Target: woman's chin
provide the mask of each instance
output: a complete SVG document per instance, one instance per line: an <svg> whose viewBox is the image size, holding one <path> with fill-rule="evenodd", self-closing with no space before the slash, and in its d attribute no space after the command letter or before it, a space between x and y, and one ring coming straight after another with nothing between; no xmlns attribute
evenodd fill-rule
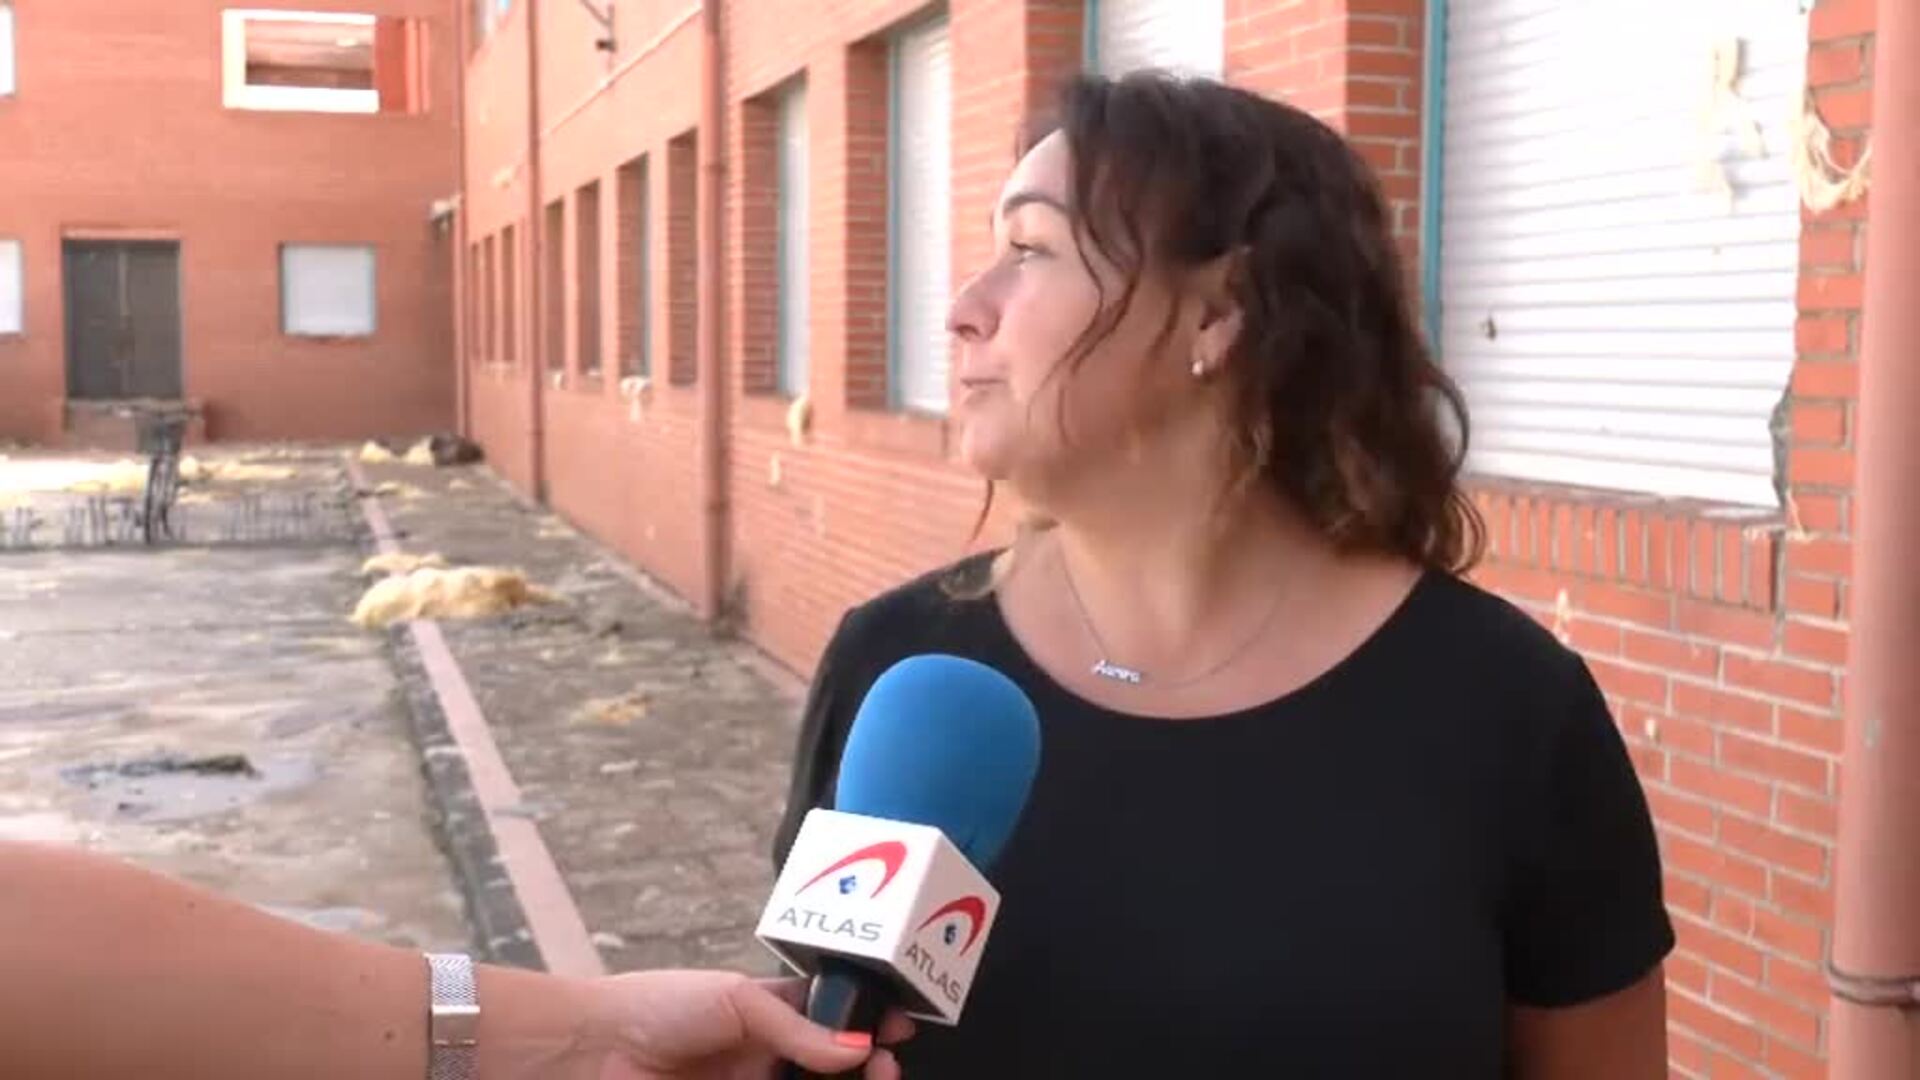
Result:
<svg viewBox="0 0 1920 1080"><path fill-rule="evenodd" d="M985 425L969 424L962 431L958 458L969 470L990 481L1003 481L1009 478L1013 469L1014 457L1010 441L981 428Z"/></svg>

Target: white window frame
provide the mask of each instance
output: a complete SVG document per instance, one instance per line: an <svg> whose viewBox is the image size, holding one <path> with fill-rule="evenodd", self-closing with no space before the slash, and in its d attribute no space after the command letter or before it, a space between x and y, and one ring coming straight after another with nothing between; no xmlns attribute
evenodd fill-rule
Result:
<svg viewBox="0 0 1920 1080"><path fill-rule="evenodd" d="M951 346L945 327L951 277L952 92L950 27L944 15L902 29L889 44L888 210L888 363L890 396L896 407L929 414L946 414L950 401L949 379ZM943 70L925 86L914 82L907 70L913 51L937 37L945 50ZM915 155L927 155L928 191L904 182L903 173ZM903 122L905 112L918 105L939 117L934 123ZM910 287L921 303L903 302Z"/></svg>
<svg viewBox="0 0 1920 1080"><path fill-rule="evenodd" d="M0 0L0 99L17 94L16 22L13 7L9 0Z"/></svg>
<svg viewBox="0 0 1920 1080"><path fill-rule="evenodd" d="M775 363L776 384L781 393L795 398L808 394L810 374L810 278L808 260L810 229L810 159L807 85L803 80L780 94L777 105L776 144L777 328Z"/></svg>
<svg viewBox="0 0 1920 1080"><path fill-rule="evenodd" d="M12 237L0 237L0 337L17 336L24 333L25 284L24 247L19 239Z"/></svg>
<svg viewBox="0 0 1920 1080"><path fill-rule="evenodd" d="M286 243L280 249L281 332L290 337L311 338L370 338L378 331L378 258L374 245ZM318 255L324 252L340 257L349 255L364 259L364 296L347 297L364 309L346 316L299 311L306 299L296 293L301 283L294 264L302 255ZM351 286L341 285L335 287L343 296Z"/></svg>
<svg viewBox="0 0 1920 1080"><path fill-rule="evenodd" d="M252 85L247 82L247 26L254 22L294 22L334 24L355 29L377 25L377 17L370 14L250 9L229 9L222 12L223 104L231 110L372 114L381 110L378 88L364 90Z"/></svg>

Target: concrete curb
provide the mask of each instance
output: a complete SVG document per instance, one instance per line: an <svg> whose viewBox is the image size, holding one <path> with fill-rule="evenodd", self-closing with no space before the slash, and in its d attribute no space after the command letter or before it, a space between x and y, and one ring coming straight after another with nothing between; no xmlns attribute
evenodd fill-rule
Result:
<svg viewBox="0 0 1920 1080"><path fill-rule="evenodd" d="M410 731L427 784L436 839L452 865L473 933L476 956L488 962L536 970L544 969L542 957L511 881L502 868L500 852L468 773L465 760L452 736L444 713L409 633L401 626L387 630L389 653L405 697Z"/></svg>
<svg viewBox="0 0 1920 1080"><path fill-rule="evenodd" d="M535 823L522 815L520 795L458 663L434 620L418 620L388 629L391 655L408 697L418 747L434 801L442 844L453 862L483 957L580 978L606 974L603 959L589 938L577 907ZM358 496L366 546L383 553L399 551L397 538L376 496ZM365 473L351 457L344 459L345 470L356 492L368 489Z"/></svg>

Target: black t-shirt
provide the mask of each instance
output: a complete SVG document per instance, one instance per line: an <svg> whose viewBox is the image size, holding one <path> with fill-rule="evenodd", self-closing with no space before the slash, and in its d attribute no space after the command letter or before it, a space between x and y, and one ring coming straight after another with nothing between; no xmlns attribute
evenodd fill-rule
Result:
<svg viewBox="0 0 1920 1080"><path fill-rule="evenodd" d="M1504 1072L1505 1004L1570 1005L1626 988L1649 972L1672 946L1650 813L1603 699L1581 659L1509 603L1445 574L1428 572L1397 611L1350 656L1304 687L1264 706L1214 718L1158 721L1099 708L1058 685L1022 651L992 598L954 600L940 582L984 570L979 559L892 592L848 613L824 656L805 713L789 805L775 854L783 857L806 810L829 804L841 747L866 688L896 660L937 651L973 658L1006 673L1031 696L1042 722L1042 767L1017 830L991 874L1004 902L959 1028L925 1025L900 1056L912 1080L1001 1077L1498 1077Z"/></svg>

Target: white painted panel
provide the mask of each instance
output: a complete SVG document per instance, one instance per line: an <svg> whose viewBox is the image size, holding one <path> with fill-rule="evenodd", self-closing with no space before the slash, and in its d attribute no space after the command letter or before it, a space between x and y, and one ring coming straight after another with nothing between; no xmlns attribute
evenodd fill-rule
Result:
<svg viewBox="0 0 1920 1080"><path fill-rule="evenodd" d="M0 2L0 96L7 96L15 93L17 86L16 76L14 14L11 4Z"/></svg>
<svg viewBox="0 0 1920 1080"><path fill-rule="evenodd" d="M890 285L894 293L893 361L899 402L912 409L944 413L948 406L950 341L945 325L950 295L952 86L948 26L944 17L904 32L894 41L895 109L893 164L897 204L893 211L894 262Z"/></svg>
<svg viewBox="0 0 1920 1080"><path fill-rule="evenodd" d="M302 336L369 336L376 327L375 251L372 247L328 245L285 245L282 249L282 286L283 324L286 334Z"/></svg>
<svg viewBox="0 0 1920 1080"><path fill-rule="evenodd" d="M1225 0L1091 0L1096 68L1101 75L1118 75L1144 67L1161 68L1177 74L1219 77L1224 70Z"/></svg>
<svg viewBox="0 0 1920 1080"><path fill-rule="evenodd" d="M1476 472L1740 503L1775 504L1772 417L1792 370L1800 213L1788 158L1789 126L1802 89L1807 25L1797 0L1451 0L1448 13L1441 249L1441 354L1468 397ZM1743 49L1733 98L1710 110L1713 48L1730 40Z"/></svg>
<svg viewBox="0 0 1920 1080"><path fill-rule="evenodd" d="M808 268L809 222L809 194L807 92L804 83L782 95L779 111L777 186L778 190L779 298L778 374L780 391L792 397L807 393L810 367L810 297L811 281Z"/></svg>
<svg viewBox="0 0 1920 1080"><path fill-rule="evenodd" d="M24 326L24 277L22 244L17 240L0 238L0 334L20 334Z"/></svg>

